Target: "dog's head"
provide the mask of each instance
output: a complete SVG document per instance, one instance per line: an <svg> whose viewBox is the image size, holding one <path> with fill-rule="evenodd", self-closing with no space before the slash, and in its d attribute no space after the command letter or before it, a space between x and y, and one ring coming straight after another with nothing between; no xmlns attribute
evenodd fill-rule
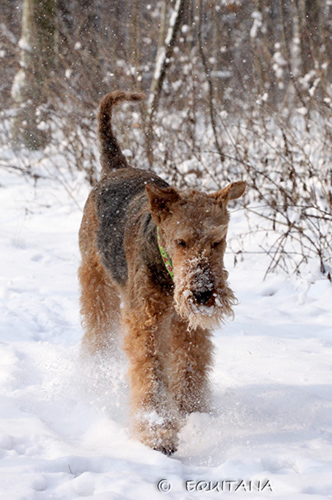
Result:
<svg viewBox="0 0 332 500"><path fill-rule="evenodd" d="M153 184L146 185L146 189L150 203L150 209L154 222L158 226L161 242L173 262L175 290L174 295L176 309L179 315L188 321L191 327L197 327L210 328L216 325L226 317L232 315L232 306L237 301L227 283L228 274L224 267L224 255L226 247L226 238L229 220L229 214L227 208L229 201L241 197L245 190L245 182L241 181L230 184L225 188L209 195L195 191L178 191L172 187L160 188Z"/></svg>

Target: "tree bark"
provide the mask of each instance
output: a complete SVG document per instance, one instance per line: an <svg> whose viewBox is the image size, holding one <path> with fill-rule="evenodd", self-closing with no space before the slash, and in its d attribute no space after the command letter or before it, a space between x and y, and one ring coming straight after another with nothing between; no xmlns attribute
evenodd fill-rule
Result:
<svg viewBox="0 0 332 500"><path fill-rule="evenodd" d="M203 5L202 0L199 0L198 3L199 15L198 30L198 39L199 51L207 80L208 86L208 93L209 111L210 117L216 148L218 152L220 161L223 162L225 158L221 145L218 138L215 116L214 103L214 89L210 71L203 47L202 35L202 31Z"/></svg>
<svg viewBox="0 0 332 500"><path fill-rule="evenodd" d="M171 16L168 31L163 45L160 46L157 55L155 65L155 70L151 85L146 116L147 120L146 135L146 146L147 154L150 166L151 167L153 163L153 153L152 149L153 135L153 123L155 114L158 109L164 81L168 70L170 66L178 33L180 29L187 6L187 0L177 0Z"/></svg>
<svg viewBox="0 0 332 500"><path fill-rule="evenodd" d="M296 0L296 4L300 27L301 60L302 64L302 72L303 76L309 73L310 70L314 69L315 65L315 60L318 60L322 41L320 26L320 14L321 8L319 0Z"/></svg>
<svg viewBox="0 0 332 500"><path fill-rule="evenodd" d="M170 23L164 44L159 48L155 65L155 70L153 79L151 85L149 103L149 116L152 121L154 115L158 108L163 85L173 54L177 36L178 34L187 4L187 0L177 0L175 7L170 20Z"/></svg>
<svg viewBox="0 0 332 500"><path fill-rule="evenodd" d="M12 94L18 108L13 128L14 142L23 142L29 149L40 149L46 146L47 140L47 134L40 127L40 123L45 117L42 112L37 116L36 112L40 106L46 103L48 95L48 89L51 82L55 55L55 34L56 0L24 0L22 22L22 36L19 43L21 50L21 68L15 77L12 89Z"/></svg>

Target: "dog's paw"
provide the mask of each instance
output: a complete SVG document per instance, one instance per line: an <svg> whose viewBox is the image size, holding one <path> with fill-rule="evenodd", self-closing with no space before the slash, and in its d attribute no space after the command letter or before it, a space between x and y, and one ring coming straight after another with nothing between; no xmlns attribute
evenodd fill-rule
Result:
<svg viewBox="0 0 332 500"><path fill-rule="evenodd" d="M162 453L167 456L171 456L177 450L178 440L178 428L175 424L175 422L169 422L165 425L157 426L152 429L150 427L150 447Z"/></svg>
<svg viewBox="0 0 332 500"><path fill-rule="evenodd" d="M160 445L153 448L156 451L158 451L165 455L169 457L174 453L178 450L177 449L175 446L170 446L172 447Z"/></svg>
<svg viewBox="0 0 332 500"><path fill-rule="evenodd" d="M177 449L178 441L179 423L180 423L178 419L169 419L154 415L153 419L151 418L151 414L149 414L149 418L142 418L142 414L140 419L136 417L135 422L134 434L140 441L154 450L159 451L167 456L171 456Z"/></svg>

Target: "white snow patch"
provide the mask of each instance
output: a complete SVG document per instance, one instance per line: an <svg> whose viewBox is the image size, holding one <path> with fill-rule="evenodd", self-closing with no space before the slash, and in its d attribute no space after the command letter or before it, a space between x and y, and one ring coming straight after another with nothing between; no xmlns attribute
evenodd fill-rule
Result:
<svg viewBox="0 0 332 500"><path fill-rule="evenodd" d="M49 180L38 186L2 171L1 191L0 278L0 497L7 500L50 499L72 500L84 497L98 500L115 499L162 498L156 484L166 478L172 485L167 499L209 498L209 493L186 492L185 481L269 480L273 491L259 494L237 491L233 498L262 498L268 495L279 500L323 500L331 496L332 440L332 393L331 389L332 325L332 286L319 273L319 262L311 261L300 280L281 275L270 275L262 281L268 262L263 255L250 254L234 268L232 253L226 254L226 267L230 273L230 282L239 300L233 321L214 333L215 361L211 374L212 412L205 414L191 414L181 432L179 450L170 459L131 438L128 429L128 385L126 377L126 362L119 357L113 362L101 360L90 366L79 364L79 346L82 333L79 317L77 270L79 263L77 235L82 213L76 205L83 206L88 190L82 186L73 191L77 204L56 184ZM229 236L233 238L246 230L244 212L232 213Z"/></svg>

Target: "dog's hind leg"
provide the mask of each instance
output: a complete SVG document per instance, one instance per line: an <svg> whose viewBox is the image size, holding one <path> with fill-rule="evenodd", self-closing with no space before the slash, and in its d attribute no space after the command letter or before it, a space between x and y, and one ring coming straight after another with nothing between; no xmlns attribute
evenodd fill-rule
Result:
<svg viewBox="0 0 332 500"><path fill-rule="evenodd" d="M80 297L82 321L85 332L82 343L82 353L88 352L92 354L101 353L106 350L113 349L116 343L116 340L119 321L120 301L119 294L103 266L95 244L96 239L97 219L94 200L91 194L85 206L79 237L82 261L78 274L81 290L81 297Z"/></svg>
<svg viewBox="0 0 332 500"><path fill-rule="evenodd" d="M82 353L88 352L92 354L101 353L114 349L117 342L119 320L120 300L118 293L110 281L102 265L97 261L83 261L79 271L79 279L81 286L81 309L82 321L85 332L82 342Z"/></svg>

